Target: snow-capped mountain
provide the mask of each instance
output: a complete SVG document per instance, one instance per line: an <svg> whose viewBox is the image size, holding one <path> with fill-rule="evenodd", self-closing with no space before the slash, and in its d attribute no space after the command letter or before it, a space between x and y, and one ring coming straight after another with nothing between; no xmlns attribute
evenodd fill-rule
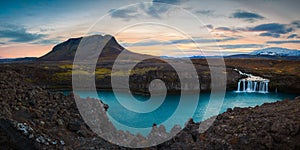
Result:
<svg viewBox="0 0 300 150"><path fill-rule="evenodd" d="M300 56L300 50L290 49L284 48L274 47L270 47L272 48L267 48L259 50L254 51L248 54L253 55L260 55L277 56Z"/></svg>

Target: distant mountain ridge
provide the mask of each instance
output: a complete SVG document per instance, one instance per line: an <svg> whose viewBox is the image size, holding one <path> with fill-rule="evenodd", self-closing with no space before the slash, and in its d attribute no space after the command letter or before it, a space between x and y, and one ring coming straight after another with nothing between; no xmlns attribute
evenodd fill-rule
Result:
<svg viewBox="0 0 300 150"><path fill-rule="evenodd" d="M37 57L24 57L22 58L8 58L0 59L0 63L17 63L28 62L33 61L37 59Z"/></svg>
<svg viewBox="0 0 300 150"><path fill-rule="evenodd" d="M300 50L295 49L291 49L276 47L272 47L268 48L256 50L247 54L238 54L226 56L207 56L205 57L200 55L198 56L194 56L188 57L192 59L195 58L233 58L237 58L235 59L242 58L249 58L253 59L257 58L264 59L271 59L294 60L300 60Z"/></svg>
<svg viewBox="0 0 300 150"><path fill-rule="evenodd" d="M259 50L254 51L248 54L253 55L260 55L277 56L300 56L300 50L292 49L283 48L275 47L269 47L271 48L267 48Z"/></svg>

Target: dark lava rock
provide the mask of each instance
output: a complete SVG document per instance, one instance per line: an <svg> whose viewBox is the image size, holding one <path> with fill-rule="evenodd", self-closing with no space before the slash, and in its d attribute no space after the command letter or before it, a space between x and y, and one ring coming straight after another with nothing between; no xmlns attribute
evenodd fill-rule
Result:
<svg viewBox="0 0 300 150"><path fill-rule="evenodd" d="M68 129L72 131L76 131L75 132L81 129L81 127L83 124L84 123L76 120L75 121L71 121L68 125Z"/></svg>
<svg viewBox="0 0 300 150"><path fill-rule="evenodd" d="M113 144L97 136L88 126L83 120L77 108L73 94L66 96L61 93L53 93L35 86L25 80L23 76L13 71L5 70L0 70L0 108L0 149L128 149ZM197 124L192 120L188 121L185 128L169 140L159 145L147 148L148 149L300 149L300 96L293 100L286 100L273 103L269 103L252 108L239 108L229 109L224 113ZM136 136L124 131L117 131L113 126L104 132L118 134L118 137L112 137L121 142L127 141L132 146L154 141L147 141L146 137L139 135ZM105 112L109 107L98 100L89 98L90 99L82 99L83 107L98 105L103 107L100 115L102 115L101 125L111 125L107 117ZM158 139L171 136L162 125L155 125L148 137L153 137ZM206 131L200 133L200 126L208 125L212 123ZM180 130L180 126L176 126L170 131L175 134ZM84 112L88 116L94 110L90 110L91 112ZM30 129L30 132L25 132L25 130ZM27 93L32 90L31 94Z"/></svg>
<svg viewBox="0 0 300 150"><path fill-rule="evenodd" d="M11 120L5 119L0 119L0 149L18 149L29 150L36 149L34 146L34 142L28 138L22 135L22 133L17 131L13 126L14 126L14 124Z"/></svg>
<svg viewBox="0 0 300 150"><path fill-rule="evenodd" d="M108 110L109 106L110 105L104 104L104 106L103 106L106 112Z"/></svg>

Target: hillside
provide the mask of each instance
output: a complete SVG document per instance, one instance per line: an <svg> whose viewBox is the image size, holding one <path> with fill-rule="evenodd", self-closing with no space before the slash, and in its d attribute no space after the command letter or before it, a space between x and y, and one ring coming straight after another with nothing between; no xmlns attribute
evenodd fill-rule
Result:
<svg viewBox="0 0 300 150"><path fill-rule="evenodd" d="M53 47L53 48L50 52L43 56L39 58L38 57L38 61L73 61L78 47L79 46L82 39L85 38L85 40L89 40L90 39L94 40L93 44L97 43L106 42L101 54L99 57L105 58L108 59L113 60L122 52L126 53L126 55L130 55L132 57L138 57L145 56L145 55L134 53L127 50L119 44L115 38L113 36L109 35L103 35L105 36L99 35L93 35L93 36L74 38L72 38ZM82 46L85 48L87 47L89 48L93 48L95 47L90 47L90 45L86 46ZM108 42L105 41L109 38ZM89 49L85 51L89 52ZM97 45L93 45L91 46L95 46Z"/></svg>

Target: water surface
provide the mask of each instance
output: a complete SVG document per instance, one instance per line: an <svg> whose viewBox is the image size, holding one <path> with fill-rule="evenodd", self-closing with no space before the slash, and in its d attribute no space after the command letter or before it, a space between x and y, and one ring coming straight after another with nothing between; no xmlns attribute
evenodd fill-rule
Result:
<svg viewBox="0 0 300 150"><path fill-rule="evenodd" d="M218 106L213 106L214 104L210 104L210 108L208 110L208 106L210 98L210 93L201 93L198 102L198 106L189 105L189 103L184 104L183 109L179 110L179 113L174 113L180 104L181 106L180 99L180 94L176 95L167 95L164 100L162 104L152 111L147 113L141 113L129 110L125 107L120 104L113 92L107 92L99 91L95 96L89 92L81 92L77 93L83 98L90 97L101 99L105 103L109 105L109 108L107 113L110 119L116 127L118 129L130 131L132 133L140 133L146 136L150 131L153 124L163 124L168 132L176 124L183 126L186 121L190 118L193 118L195 122L199 122L204 120L212 116L225 112L227 108L242 107L253 107L265 103L269 103L278 101L286 98L293 99L296 95L280 93L246 93L226 92L225 96L222 104L222 98L217 100L221 102L215 105L220 105L220 109L218 109ZM143 109L147 109L151 107L151 105L158 105L155 101L149 103L146 105L132 106L132 108L139 107L139 110ZM128 93L121 93L121 101L128 101L130 105L132 98ZM133 96L139 101L143 102L148 100L148 97L137 95ZM195 95L188 95L184 101L189 101L189 99L195 98ZM161 98L160 96L156 96L157 99Z"/></svg>

